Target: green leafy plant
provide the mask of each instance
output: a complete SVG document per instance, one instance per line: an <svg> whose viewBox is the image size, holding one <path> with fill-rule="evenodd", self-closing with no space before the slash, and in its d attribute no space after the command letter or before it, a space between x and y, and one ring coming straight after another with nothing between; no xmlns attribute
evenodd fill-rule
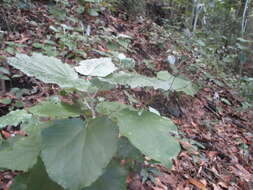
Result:
<svg viewBox="0 0 253 190"><path fill-rule="evenodd" d="M173 88L167 88L167 90L179 89L184 90L181 83L192 85L180 78L175 84L170 80L147 77L131 73L117 73L117 67L112 67L111 71L106 70L106 74L103 73L104 69L99 63L108 62L109 66L113 64L110 59L106 58L89 61L89 65L95 64L89 72L90 76L79 77L73 68L63 63L58 59L37 54L30 56L19 54L6 60L9 64L25 73L26 75L35 77L43 82L56 84L62 89L58 97L52 97L34 106L27 109L13 111L0 118L0 129L8 125L19 126L28 136L10 138L0 150L0 167L13 170L19 170L25 172L14 179L11 189L48 189L55 189L92 190L104 188L109 189L125 189L126 170L119 165L117 157L119 150L127 147L118 144L119 139L126 137L132 145L149 158L167 167L171 167L171 161L180 151L176 126L168 119L148 111L135 109L134 107L116 102L99 101L95 94L103 89L98 85L111 83L135 87L152 87L163 88L166 82ZM83 79L92 76L98 80L95 84Z"/></svg>
<svg viewBox="0 0 253 190"><path fill-rule="evenodd" d="M84 8L85 12L89 14L91 16L97 16L99 15L97 7L99 3L100 3L104 0L78 0L78 3L83 6L84 6Z"/></svg>
<svg viewBox="0 0 253 190"><path fill-rule="evenodd" d="M125 10L127 12L129 16L133 17L143 15L145 15L146 7L146 2L143 0L116 0L118 1L113 0L109 0L110 3L117 9L121 10Z"/></svg>
<svg viewBox="0 0 253 190"><path fill-rule="evenodd" d="M247 77L243 77L242 79L241 77L240 86L240 90L243 96L246 97L249 102L252 102L253 100L253 78Z"/></svg>

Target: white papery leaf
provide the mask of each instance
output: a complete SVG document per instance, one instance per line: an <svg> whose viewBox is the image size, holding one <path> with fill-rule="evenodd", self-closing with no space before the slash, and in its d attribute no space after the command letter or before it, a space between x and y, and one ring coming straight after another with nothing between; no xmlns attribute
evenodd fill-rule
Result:
<svg viewBox="0 0 253 190"><path fill-rule="evenodd" d="M105 77L114 72L117 68L113 63L111 58L98 58L96 59L92 59L84 60L79 63L80 66L75 67L75 70L79 73L85 75L94 76Z"/></svg>

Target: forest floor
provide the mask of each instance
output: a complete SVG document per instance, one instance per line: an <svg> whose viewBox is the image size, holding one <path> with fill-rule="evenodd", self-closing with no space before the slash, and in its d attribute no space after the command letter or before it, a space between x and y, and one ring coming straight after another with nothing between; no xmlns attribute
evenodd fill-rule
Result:
<svg viewBox="0 0 253 190"><path fill-rule="evenodd" d="M5 13L6 18L1 18L0 23L2 29L8 31L3 37L0 47L1 65L5 56L14 56L16 52L28 54L39 52L51 56L56 56L66 63L73 64L82 59L102 57L104 53L117 49L118 51L135 60L136 64L134 70L139 73L148 76L155 76L158 71L164 70L171 71L169 64L164 61L168 55L173 54L187 59L182 59L178 70L200 87L193 97L183 94L172 94L168 96L157 90L147 90L140 88L127 91L136 101L135 106L142 107L150 106L159 111L161 115L171 118L178 127L182 138L180 142L182 150L173 162L173 167L169 170L160 166L156 168L161 172L144 180L140 173L130 173L127 179L128 190L176 190L198 189L203 190L207 189L222 190L226 189L233 190L249 190L253 188L253 110L247 109L241 109L243 99L235 93L233 88L229 87L224 79L220 78L213 80L208 80L201 75L209 70L201 72L191 72L189 68L196 63L194 56L177 42L177 36L165 30L148 19L140 21L127 21L123 13L116 16L104 11L97 17L78 14L75 6L64 11L37 2L33 8L22 10L15 9ZM9 71L10 80L1 85L2 94L0 98L0 114L4 115L11 110L30 106L55 93L58 89L52 85L48 85L27 76L8 66L4 65ZM109 100L114 100L125 103L129 102L128 97L121 89L117 89L111 93L105 93L104 97ZM2 189L7 190L12 178L16 173L9 171L3 171L0 176ZM128 44L119 42L116 38L119 34L130 36L132 41ZM11 135L12 131L5 129L0 132L6 139ZM74 35L82 32L90 35L90 39L81 39L82 35ZM0 12L4 10L0 6Z"/></svg>

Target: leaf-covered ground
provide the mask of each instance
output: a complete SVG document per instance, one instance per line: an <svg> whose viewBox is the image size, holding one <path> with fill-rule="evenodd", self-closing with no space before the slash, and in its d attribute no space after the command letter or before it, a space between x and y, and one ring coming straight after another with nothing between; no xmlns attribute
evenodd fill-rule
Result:
<svg viewBox="0 0 253 190"><path fill-rule="evenodd" d="M14 9L8 12L5 20L0 20L1 27L6 29L0 51L0 56L12 56L17 52L28 54L35 52L41 52L46 55L55 56L70 64L74 64L78 61L87 58L97 58L116 50L135 60L135 66L128 63L124 66L130 70L134 70L143 75L154 76L161 70L174 71L165 60L169 54L181 57L177 70L189 78L199 86L199 92L192 97L184 94L173 94L167 95L157 90L138 88L132 90L121 88L111 91L105 91L97 95L110 100L115 100L122 103L131 103L137 107L152 107L159 111L161 115L172 118L180 132L180 142L182 150L174 162L171 170L161 167L156 167L161 171L155 174L151 172L144 180L145 175L140 173L130 173L127 178L128 190L159 190L182 189L247 190L253 189L253 110L241 110L243 99L237 96L233 89L228 86L221 77L214 80L206 80L201 76L204 72L192 72L188 68L195 64L195 58L190 51L185 48L177 41L179 35L168 32L148 19L140 21L127 21L124 14L120 14L116 17L107 11L101 12L100 17L93 17L86 15L81 15L76 12L77 6L73 1L70 6L62 9L40 3L35 3L33 9L18 10ZM11 72L7 74L11 79L1 85L0 115L5 115L10 110L22 107L29 107L44 98L54 94L59 89L53 85L46 85L37 80L23 75L16 70L5 65L1 57L0 64ZM1 188L7 190L17 172L9 171L3 171L0 176ZM8 138L14 133L22 133L15 129L8 127L0 131L3 138ZM131 38L127 41L118 39L118 35L126 35ZM84 32L91 32L89 37L84 39ZM2 6L0 11L4 11Z"/></svg>

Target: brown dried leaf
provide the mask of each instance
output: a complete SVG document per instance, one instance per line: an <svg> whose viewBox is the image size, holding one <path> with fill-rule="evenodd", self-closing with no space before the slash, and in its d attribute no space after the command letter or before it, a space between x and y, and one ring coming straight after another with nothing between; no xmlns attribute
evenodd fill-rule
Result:
<svg viewBox="0 0 253 190"><path fill-rule="evenodd" d="M239 177L243 180L244 180L248 182L252 182L253 180L253 175L248 172L244 167L238 164L234 165L236 166L230 166L230 168L235 175Z"/></svg>
<svg viewBox="0 0 253 190"><path fill-rule="evenodd" d="M189 178L188 181L189 183L195 186L201 190L207 190L206 186L201 182L198 180L191 178Z"/></svg>

